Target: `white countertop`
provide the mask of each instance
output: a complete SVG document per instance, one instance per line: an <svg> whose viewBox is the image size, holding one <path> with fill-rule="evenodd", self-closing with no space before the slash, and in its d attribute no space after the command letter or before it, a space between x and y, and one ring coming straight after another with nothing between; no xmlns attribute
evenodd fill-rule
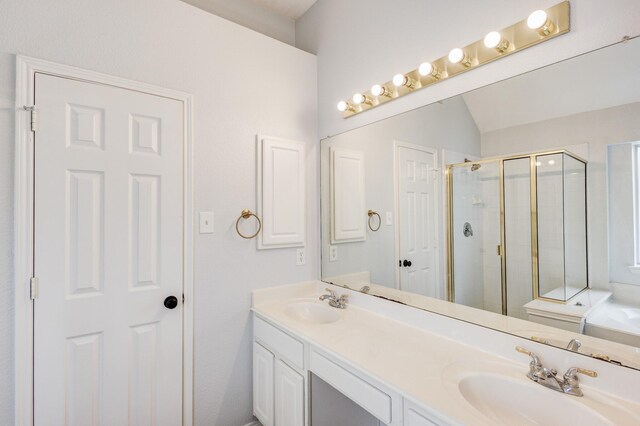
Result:
<svg viewBox="0 0 640 426"><path fill-rule="evenodd" d="M288 315L284 308L297 300L317 301L319 290L325 288L326 283L310 283L256 291L254 295L253 308L254 313L294 335L344 361L351 366L379 380L441 419L450 423L473 424L493 424L484 418L463 398L452 384L453 376L448 371L464 369L471 371L495 370L497 362L502 372L512 377L523 378L528 370L529 357L518 354L512 358L522 360L516 363L508 357L501 357L483 348L476 347L425 329L418 325L396 320L377 313L375 305L382 303L395 305L392 309L409 309L408 315L437 315L351 292L351 301L347 309L340 311L341 319L333 323L319 324L303 322ZM606 395L622 407L640 425L640 404L612 395ZM457 324L468 329L472 325L438 315L439 318L431 318L431 322L451 321L452 335L460 335L453 330ZM607 410L585 396L579 401L597 410ZM534 349L536 344L511 336L507 336L515 341ZM502 338L503 333L495 332L478 326L477 334L490 332ZM586 378L582 385L587 396L590 391L590 380L598 380ZM557 398L576 398L571 396L557 393ZM346 292L339 288L335 288L339 293ZM539 385L529 381L533 387Z"/></svg>

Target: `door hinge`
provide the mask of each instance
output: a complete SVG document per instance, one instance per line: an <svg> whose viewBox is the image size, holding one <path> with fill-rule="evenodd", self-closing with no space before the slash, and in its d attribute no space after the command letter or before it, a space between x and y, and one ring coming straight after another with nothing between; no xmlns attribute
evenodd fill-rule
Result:
<svg viewBox="0 0 640 426"><path fill-rule="evenodd" d="M30 299L33 300L37 299L39 295L39 280L37 277L34 277L30 278Z"/></svg>
<svg viewBox="0 0 640 426"><path fill-rule="evenodd" d="M28 106L24 105L23 109L30 112L30 127L32 132L34 132L37 130L38 120L38 116L37 111L35 105L33 106Z"/></svg>

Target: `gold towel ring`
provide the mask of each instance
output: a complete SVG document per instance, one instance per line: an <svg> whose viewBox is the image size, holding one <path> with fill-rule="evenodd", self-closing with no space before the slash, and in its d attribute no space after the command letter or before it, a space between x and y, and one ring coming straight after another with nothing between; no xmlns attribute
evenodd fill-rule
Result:
<svg viewBox="0 0 640 426"><path fill-rule="evenodd" d="M381 225L381 219L380 215L376 212L372 210L368 210L368 217L369 217L368 221L368 225L371 230L371 231L375 232L379 230ZM377 216L378 220L378 226L374 229L372 226L371 222L372 218L374 215Z"/></svg>
<svg viewBox="0 0 640 426"><path fill-rule="evenodd" d="M251 239L256 237L260 232L262 228L262 223L259 217L248 209L244 209L241 213L236 222L236 231L242 238L247 239ZM251 217L251 216L255 217L258 223L258 228L256 232L251 236L247 236L241 233L239 229L239 224L241 219L247 219Z"/></svg>

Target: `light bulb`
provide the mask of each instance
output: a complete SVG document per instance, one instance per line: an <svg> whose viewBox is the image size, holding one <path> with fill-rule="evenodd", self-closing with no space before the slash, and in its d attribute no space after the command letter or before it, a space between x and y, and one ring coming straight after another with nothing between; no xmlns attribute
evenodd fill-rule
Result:
<svg viewBox="0 0 640 426"><path fill-rule="evenodd" d="M494 48L501 53L506 51L509 46L509 41L502 37L500 33L496 31L492 31L487 34L484 39L484 45L488 48Z"/></svg>
<svg viewBox="0 0 640 426"><path fill-rule="evenodd" d="M556 29L555 25L548 17L547 13L542 10L536 10L530 14L527 20L527 25L530 29L537 30L541 36L546 36L552 33Z"/></svg>
<svg viewBox="0 0 640 426"><path fill-rule="evenodd" d="M392 95L391 94L386 87L377 84L372 86L370 90L373 96L379 97L382 96L390 97Z"/></svg>
<svg viewBox="0 0 640 426"><path fill-rule="evenodd" d="M555 163L555 161L553 160L549 160L548 163L550 165L554 165Z"/></svg>
<svg viewBox="0 0 640 426"><path fill-rule="evenodd" d="M412 90L416 88L417 84L418 84L417 81L406 75L400 74L396 74L393 78L392 83L397 87L405 87Z"/></svg>
<svg viewBox="0 0 640 426"><path fill-rule="evenodd" d="M420 65L418 69L420 75L425 76L430 75L433 69L432 63L425 62L421 64Z"/></svg>
<svg viewBox="0 0 640 426"><path fill-rule="evenodd" d="M337 105L337 109L342 112L344 112L348 110L352 110L353 108L348 102L344 101L340 101Z"/></svg>
<svg viewBox="0 0 640 426"><path fill-rule="evenodd" d="M418 69L419 74L423 76L430 76L434 78L435 79L439 79L441 76L441 71L434 65L428 62L421 63Z"/></svg>
<svg viewBox="0 0 640 426"><path fill-rule="evenodd" d="M541 10L536 10L530 14L527 20L527 24L530 29L539 29L544 25L547 20L547 15L545 11Z"/></svg>
<svg viewBox="0 0 640 426"><path fill-rule="evenodd" d="M450 52L448 56L449 61L453 63L458 63L462 60L464 56L464 52L460 49L459 48L455 48L450 51Z"/></svg>
<svg viewBox="0 0 640 426"><path fill-rule="evenodd" d="M448 57L449 61L454 64L461 64L468 68L471 64L471 59L466 52L459 48L455 48L450 51Z"/></svg>
<svg viewBox="0 0 640 426"><path fill-rule="evenodd" d="M360 93L357 93L353 95L352 100L356 105L359 105L364 103L369 104L371 104L371 100L364 95Z"/></svg>
<svg viewBox="0 0 640 426"><path fill-rule="evenodd" d="M407 78L405 75L401 74L396 74L393 78L392 82L396 87L400 87L404 85L405 85Z"/></svg>
<svg viewBox="0 0 640 426"><path fill-rule="evenodd" d="M542 165L542 163L538 161L536 162L536 166L538 166L538 167Z"/></svg>

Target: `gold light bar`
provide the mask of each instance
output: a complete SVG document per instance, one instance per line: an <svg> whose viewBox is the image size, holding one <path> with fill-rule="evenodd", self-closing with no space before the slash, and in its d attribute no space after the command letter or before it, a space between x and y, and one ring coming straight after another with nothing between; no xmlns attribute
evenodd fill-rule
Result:
<svg viewBox="0 0 640 426"><path fill-rule="evenodd" d="M431 62L432 69L438 72L421 75L418 68L404 74L406 81L416 83L395 86L393 80L382 84L378 84L372 87L381 87L389 91L377 96L370 91L361 92L362 96L369 101L354 105L347 102L348 108L341 110L344 119L429 86L490 62L554 38L570 31L570 6L569 1L564 1L546 10L547 20L537 28L530 28L526 19L519 22L498 32L502 37L497 47L486 47L484 38L462 48L464 56L461 61L455 64L449 61L448 55Z"/></svg>

